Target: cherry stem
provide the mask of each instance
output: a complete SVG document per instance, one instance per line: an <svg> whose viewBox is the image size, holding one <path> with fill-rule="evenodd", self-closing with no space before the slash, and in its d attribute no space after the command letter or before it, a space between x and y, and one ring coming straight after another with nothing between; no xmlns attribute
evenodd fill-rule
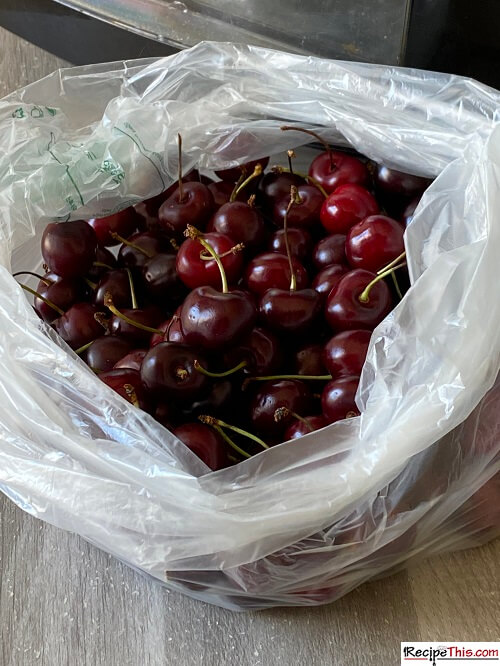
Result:
<svg viewBox="0 0 500 666"><path fill-rule="evenodd" d="M246 177L246 169L243 167L241 167L241 172L239 177L235 184L230 196L229 201L229 202L233 202L235 199L237 195L237 191L240 185L242 184Z"/></svg>
<svg viewBox="0 0 500 666"><path fill-rule="evenodd" d="M113 267L105 263L97 261L95 261L94 263L93 261L93 266L105 268L109 270L113 270ZM137 249L138 249L140 250L141 249L137 247ZM123 241L121 242L124 242L124 238Z"/></svg>
<svg viewBox="0 0 500 666"><path fill-rule="evenodd" d="M94 282L87 278L85 278L85 281L88 286L93 290L95 290L97 287L97 283Z"/></svg>
<svg viewBox="0 0 500 666"><path fill-rule="evenodd" d="M218 373L212 372L208 370L201 365L198 360L194 360L194 366L195 370L208 377L215 378L221 378L229 376L235 373L244 368L248 365L246 361L242 360L239 364L227 371Z"/></svg>
<svg viewBox="0 0 500 666"><path fill-rule="evenodd" d="M113 239L117 240L123 244L136 250L148 258L152 258L154 255L144 249L138 245L126 239L120 235L115 232L109 233ZM107 266L99 262L94 262L94 265L98 265L104 267L110 268L112 271L112 267Z"/></svg>
<svg viewBox="0 0 500 666"><path fill-rule="evenodd" d="M136 392L132 384L127 383L123 385L123 387L129 400L133 406L138 407L140 406L139 403Z"/></svg>
<svg viewBox="0 0 500 666"><path fill-rule="evenodd" d="M213 258L216 262L220 272L222 284L222 293L228 293L228 286L226 274L221 260L219 256L207 241L203 237L201 233L193 226L188 224L184 234L185 236L199 241L200 243Z"/></svg>
<svg viewBox="0 0 500 666"><path fill-rule="evenodd" d="M93 344L94 340L91 341L85 344L76 350L75 349L75 354L79 355L85 351Z"/></svg>
<svg viewBox="0 0 500 666"><path fill-rule="evenodd" d="M127 323L142 330L149 332L158 334L164 336L164 331L143 324L132 319L118 310L113 303L112 296L110 292L106 292L104 298L104 304L113 314Z"/></svg>
<svg viewBox="0 0 500 666"><path fill-rule="evenodd" d="M30 271L19 271L13 274L14 279L15 278L21 275L30 275L37 278L47 286L49 286L54 283L50 280L34 272Z"/></svg>
<svg viewBox="0 0 500 666"><path fill-rule="evenodd" d="M96 312L94 315L94 319L104 328L107 333L109 329L108 322L108 321L105 316L105 313L101 312Z"/></svg>
<svg viewBox="0 0 500 666"><path fill-rule="evenodd" d="M212 427L221 436L224 441L244 458L251 458L250 454L249 454L242 449L223 431L221 427L216 424L211 422L212 417L202 415L198 417L201 422Z"/></svg>
<svg viewBox="0 0 500 666"><path fill-rule="evenodd" d="M173 324L181 318L178 315L174 314L171 318L165 332L164 338L168 343L169 341L170 331Z"/></svg>
<svg viewBox="0 0 500 666"><path fill-rule="evenodd" d="M236 426L230 425L223 421L212 416L202 415L198 417L200 421L208 425L217 426L228 429L254 441L267 450L269 447L264 441L255 435Z"/></svg>
<svg viewBox="0 0 500 666"><path fill-rule="evenodd" d="M126 270L128 276L130 292L132 305L132 309L138 309L138 305L135 290L133 281L132 274L129 268L124 269Z"/></svg>
<svg viewBox="0 0 500 666"><path fill-rule="evenodd" d="M278 173L292 173L297 176L302 178L314 186L319 190L325 198L329 197L327 193L319 182L314 178L305 173L294 171L293 173L290 169L277 165L276 165L271 168L271 172Z"/></svg>
<svg viewBox="0 0 500 666"><path fill-rule="evenodd" d="M287 151L287 156L288 160L289 170L292 175L294 175L293 167L292 162L292 158L294 158L297 156L296 155L293 149L291 149Z"/></svg>
<svg viewBox="0 0 500 666"><path fill-rule="evenodd" d="M330 162L330 168L333 172L335 165L333 160L333 156L329 143L318 134L314 131L299 127L287 126L283 126L279 128L283 131L293 130L302 132L307 134L313 137L318 141L323 144L324 147L329 156Z"/></svg>
<svg viewBox="0 0 500 666"><path fill-rule="evenodd" d="M247 202L247 205L252 208L255 207L256 194L252 194L249 198Z"/></svg>
<svg viewBox="0 0 500 666"><path fill-rule="evenodd" d="M240 191L246 187L251 181L262 174L262 167L260 163L255 165L254 170L251 175L246 178L243 182L234 189L230 197L229 201L234 202L236 198Z"/></svg>
<svg viewBox="0 0 500 666"><path fill-rule="evenodd" d="M218 254L219 258L223 258L231 254L237 254L237 252L242 251L245 247L244 243L239 243L234 246L222 254ZM213 261L213 256L206 253L202 251L199 256L201 260L208 261Z"/></svg>
<svg viewBox="0 0 500 666"><path fill-rule="evenodd" d="M181 367L178 367L175 372L175 376L179 379L181 380L185 380L188 376L188 372L185 368Z"/></svg>
<svg viewBox="0 0 500 666"><path fill-rule="evenodd" d="M293 184L290 189L290 200L284 216L284 233L286 250L289 266L291 278L290 281L290 291L296 291L296 276L294 271L291 252L289 243L288 232L288 215L291 208L294 204L302 203L297 189Z"/></svg>
<svg viewBox="0 0 500 666"><path fill-rule="evenodd" d="M377 272L377 275L385 272L390 269L394 266L399 263L404 259L406 258L406 253L405 251L402 253L392 261Z"/></svg>
<svg viewBox="0 0 500 666"><path fill-rule="evenodd" d="M285 407L280 407L275 410L274 417L275 422L279 422L286 417L291 416L297 420L305 424L311 432L314 430L310 422L307 418L301 416L297 413L292 411Z"/></svg>
<svg viewBox="0 0 500 666"><path fill-rule="evenodd" d="M174 238L170 238L169 241L170 244L174 251L176 252L180 249L178 244L176 240Z"/></svg>
<svg viewBox="0 0 500 666"><path fill-rule="evenodd" d="M369 294L373 286L381 280L400 268L406 266L406 261L377 275L365 288L358 298L361 303L369 303Z"/></svg>
<svg viewBox="0 0 500 666"><path fill-rule="evenodd" d="M309 380L325 381L329 381L332 379L332 375L329 374L325 375L311 375L289 374L282 374L284 375L262 376L255 376L249 377L245 380L245 384L251 381L268 381L286 379Z"/></svg>
<svg viewBox="0 0 500 666"><path fill-rule="evenodd" d="M24 290L43 301L47 305L57 312L61 316L65 314L63 310L56 305L51 301L40 294L26 285L19 283L19 284Z"/></svg>
<svg viewBox="0 0 500 666"><path fill-rule="evenodd" d="M179 132L177 135L178 143L178 184L179 182L178 188L179 194L178 203L182 203L184 199L184 195L182 177L182 138Z"/></svg>
<svg viewBox="0 0 500 666"><path fill-rule="evenodd" d="M402 300L403 296L395 273L391 273L391 278L393 282L396 292L398 296L399 300Z"/></svg>

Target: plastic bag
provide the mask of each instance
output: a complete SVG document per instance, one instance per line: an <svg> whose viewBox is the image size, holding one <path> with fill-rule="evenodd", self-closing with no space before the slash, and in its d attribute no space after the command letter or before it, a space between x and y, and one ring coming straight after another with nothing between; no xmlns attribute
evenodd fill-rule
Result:
<svg viewBox="0 0 500 666"><path fill-rule="evenodd" d="M80 535L142 571L189 595L232 609L315 604L333 600L369 578L391 571L413 557L473 545L497 534L500 527L500 384L494 385L499 370L500 326L496 281L500 241L500 93L474 81L454 76L363 64L336 62L229 44L205 43L161 60L146 60L64 69L0 101L0 489L27 512ZM317 128L332 143L349 145L390 167L437 178L425 194L405 237L412 290L373 334L357 398L362 417L336 423L320 432L275 447L231 468L213 473L167 430L112 392L36 316L10 271L40 266L39 237L47 221L103 215L160 192L176 177L176 133L183 133L186 170L197 163L208 169L227 166L306 143L304 134L278 130L283 121Z"/></svg>

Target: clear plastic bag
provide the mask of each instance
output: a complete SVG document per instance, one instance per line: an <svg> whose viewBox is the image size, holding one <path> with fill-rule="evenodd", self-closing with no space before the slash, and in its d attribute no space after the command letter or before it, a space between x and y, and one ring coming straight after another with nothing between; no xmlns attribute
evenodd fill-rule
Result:
<svg viewBox="0 0 500 666"><path fill-rule="evenodd" d="M142 571L189 595L233 609L316 604L333 600L369 578L395 569L412 558L477 544L500 530L500 384L494 384L499 370L500 315L496 277L500 243L500 93L474 81L454 76L363 64L336 62L229 44L205 43L164 59L87 66L63 70L6 97L0 104L0 488L28 513L78 534ZM304 134L278 130L284 121L318 129L328 141L349 146L391 167L436 178L424 196L405 237L413 288L374 332L357 397L363 415L264 452L231 468L213 473L167 430L112 392L36 316L10 270L40 266L39 237L48 219L66 220L105 214L160 192L176 177L176 132L182 132L187 169L198 163L208 169L227 166L306 143Z"/></svg>

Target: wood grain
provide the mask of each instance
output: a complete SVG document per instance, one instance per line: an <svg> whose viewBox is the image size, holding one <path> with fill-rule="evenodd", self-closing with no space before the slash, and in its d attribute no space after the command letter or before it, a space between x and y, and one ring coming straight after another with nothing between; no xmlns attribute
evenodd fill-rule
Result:
<svg viewBox="0 0 500 666"><path fill-rule="evenodd" d="M435 558L405 573L365 585L333 605L314 609L282 609L250 614L236 614L187 599L154 583L72 534L66 533L26 515L5 498L0 499L1 580L0 585L0 666L161 666L178 663L182 666L258 666L297 665L375 666L398 663L399 643L405 640L499 640L500 610L498 562L500 558L500 542L466 552ZM41 77L66 63L0 28L0 96Z"/></svg>

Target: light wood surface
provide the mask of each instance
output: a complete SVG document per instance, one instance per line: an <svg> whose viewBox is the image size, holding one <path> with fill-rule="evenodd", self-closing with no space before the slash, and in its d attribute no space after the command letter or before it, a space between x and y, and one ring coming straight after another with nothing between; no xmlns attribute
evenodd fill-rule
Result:
<svg viewBox="0 0 500 666"><path fill-rule="evenodd" d="M499 580L500 540L481 548L436 558L397 576L365 585L333 605L314 609L284 609L248 614L236 614L187 599L152 582L78 538L31 518L2 496L0 500L0 666L163 666L170 663L182 666L260 666L291 665L379 666L399 663L400 640L500 641L500 609ZM0 96L67 64L0 28Z"/></svg>

